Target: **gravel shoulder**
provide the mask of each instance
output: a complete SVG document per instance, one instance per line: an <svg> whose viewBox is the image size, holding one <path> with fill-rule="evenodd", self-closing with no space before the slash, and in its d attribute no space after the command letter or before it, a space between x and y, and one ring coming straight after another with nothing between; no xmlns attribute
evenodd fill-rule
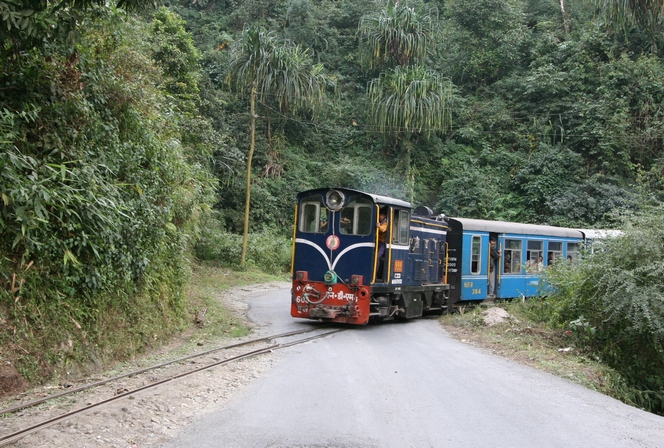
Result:
<svg viewBox="0 0 664 448"><path fill-rule="evenodd" d="M245 386L268 371L280 359L275 352L251 357L209 369L129 396L107 405L98 407L25 437L11 445L20 448L96 447L133 448L156 447L175 436L191 421L217 409L230 399L241 394ZM167 375L189 369L196 363L203 364L201 360L190 361L143 375L129 377L7 415L0 420L0 434L7 434L30 426L45 419L63 414L71 409L98 402L129 390L158 381ZM214 348L256 338L254 331L248 337L240 339L219 339L199 346L184 338L177 340L155 352L119 365L114 369L69 386L76 387L90 383ZM257 293L288 288L290 284L286 282L274 282L265 284L245 286L233 291L224 291L218 298L225 307L238 317L246 320L248 305L243 300ZM64 391L63 385L54 383L44 385L0 402L0 408L6 409L19 404ZM224 359L240 353L242 348L209 355L213 359ZM254 323L248 322L249 326L256 330Z"/></svg>

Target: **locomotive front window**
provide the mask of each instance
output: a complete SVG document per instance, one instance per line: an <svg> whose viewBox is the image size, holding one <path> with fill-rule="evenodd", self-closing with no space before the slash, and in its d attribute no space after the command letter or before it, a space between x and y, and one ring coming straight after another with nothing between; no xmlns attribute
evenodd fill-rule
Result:
<svg viewBox="0 0 664 448"><path fill-rule="evenodd" d="M351 197L350 202L340 213L339 231L341 234L356 235L370 235L372 227L372 204L369 200L362 198L355 198Z"/></svg>
<svg viewBox="0 0 664 448"><path fill-rule="evenodd" d="M481 236L473 236L471 246L471 274L479 274L481 265Z"/></svg>
<svg viewBox="0 0 664 448"><path fill-rule="evenodd" d="M505 239L504 259L503 272L505 274L521 274L521 264L522 242L521 240Z"/></svg>
<svg viewBox="0 0 664 448"><path fill-rule="evenodd" d="M300 231L310 233L326 233L328 226L328 210L323 206L322 199L316 195L301 202L301 207L299 229Z"/></svg>

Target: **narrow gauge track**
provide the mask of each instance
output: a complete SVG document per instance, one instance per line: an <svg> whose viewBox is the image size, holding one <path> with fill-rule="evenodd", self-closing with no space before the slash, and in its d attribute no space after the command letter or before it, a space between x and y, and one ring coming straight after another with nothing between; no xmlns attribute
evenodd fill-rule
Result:
<svg viewBox="0 0 664 448"><path fill-rule="evenodd" d="M92 409L124 398L141 391L153 388L179 378L185 377L214 367L249 357L300 344L324 337L336 333L344 331L346 329L335 329L297 340L279 343L269 343L275 340L301 335L322 330L324 328L312 328L305 330L300 330L268 336L244 342L216 348L138 370L68 390L64 392L28 402L9 408L0 410L0 416L79 392L125 378L138 375L195 358L201 357L215 352L267 342L270 344L258 349L249 351L221 360L217 359L193 369L171 375L146 385L119 393L110 398L78 408L57 416L53 417L6 435L0 435L0 447L5 446L17 441L27 435Z"/></svg>

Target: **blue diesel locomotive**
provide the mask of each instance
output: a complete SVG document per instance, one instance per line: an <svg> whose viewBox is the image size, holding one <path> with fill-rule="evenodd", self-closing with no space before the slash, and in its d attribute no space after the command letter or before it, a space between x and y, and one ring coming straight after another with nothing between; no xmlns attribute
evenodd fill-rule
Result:
<svg viewBox="0 0 664 448"><path fill-rule="evenodd" d="M577 258L583 241L583 232L576 230L545 226L435 216L428 207L420 207L415 210L406 201L344 188L321 188L298 193L293 238L291 315L295 317L361 325L388 319L407 319L431 313L440 313L449 307L494 298L510 298L536 295L541 270L556 259ZM489 240L495 240L501 253L494 277L494 296L489 297L490 263ZM379 215L387 217L387 234L381 238L379 227ZM385 251L379 250L381 239L385 239Z"/></svg>

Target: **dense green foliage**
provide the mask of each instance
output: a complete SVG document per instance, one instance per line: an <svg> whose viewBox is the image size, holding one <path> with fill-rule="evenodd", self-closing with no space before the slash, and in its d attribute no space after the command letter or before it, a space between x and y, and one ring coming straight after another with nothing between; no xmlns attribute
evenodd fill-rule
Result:
<svg viewBox="0 0 664 448"><path fill-rule="evenodd" d="M282 275L290 270L292 251L292 241L273 230L266 230L249 234L248 243L248 250L246 258L246 266L258 269L263 272L278 275ZM243 268L240 264L240 254L242 246L242 236L240 235L221 230L218 220L212 217L207 217L203 230L195 246L195 252L197 259L205 261L213 261L225 267L239 269Z"/></svg>
<svg viewBox="0 0 664 448"><path fill-rule="evenodd" d="M569 329L576 338L576 343L621 373L632 390L629 397L632 402L651 411L664 414L664 280L661 275L664 268L664 210L660 209L630 218L622 236L604 241L595 246L593 253L585 254L583 261L577 264L561 263L551 266L546 273L547 283L553 287L553 292L544 300L534 301L532 309L538 317L557 327Z"/></svg>
<svg viewBox="0 0 664 448"><path fill-rule="evenodd" d="M212 83L205 85L226 101L213 110L216 130L227 131L229 148L249 148L248 90L229 94L224 81L233 70L230 48L244 39L247 24L266 33L276 43L287 41L304 49L338 82L314 120L307 111L290 117L279 113L280 106L296 100L283 92L261 100L253 171L267 196L281 199L263 203L259 195L252 200L251 229L274 228L286 234L291 211L281 206L303 188L334 184L399 196L451 215L480 218L486 217L571 226L613 226L613 210L638 210L642 196L661 196L653 182L662 168L662 65L657 46L643 46L647 36L635 28L628 35L615 33L617 23L593 14L595 10L590 2L566 3L564 12L559 2L544 0L401 1L311 0L195 2L183 1L170 3L184 18L202 55L203 74ZM398 102L389 92L390 84L407 86L394 69L431 74L431 99L412 94L413 118L438 96L446 116L434 123L380 111L380 105ZM227 230L240 232L242 220L232 216L241 211L244 186L241 180L223 185L219 204ZM230 163L241 178L244 167ZM360 161L359 169L348 160Z"/></svg>
<svg viewBox="0 0 664 448"><path fill-rule="evenodd" d="M165 46L164 34L186 41L183 28L166 31L154 25L152 35L146 25L119 12L96 8L84 21L74 49L66 44L38 45L17 57L9 44L1 61L2 91L0 174L1 207L0 222L0 301L3 344L23 346L26 354L16 363L28 378L35 374L36 365L43 369L71 362L84 363L90 351L99 357L130 353L181 327L187 315L183 291L190 269L184 255L198 214L211 199L213 180L200 166L204 151L194 145L184 146L180 124L188 120L181 101L167 97L158 86L182 74L170 71L174 57L152 49L148 42L158 39ZM120 349L106 336L108 328L115 328L114 335L125 339ZM197 72L197 66L185 63L187 72ZM168 11L159 12L160 19L167 20Z"/></svg>

